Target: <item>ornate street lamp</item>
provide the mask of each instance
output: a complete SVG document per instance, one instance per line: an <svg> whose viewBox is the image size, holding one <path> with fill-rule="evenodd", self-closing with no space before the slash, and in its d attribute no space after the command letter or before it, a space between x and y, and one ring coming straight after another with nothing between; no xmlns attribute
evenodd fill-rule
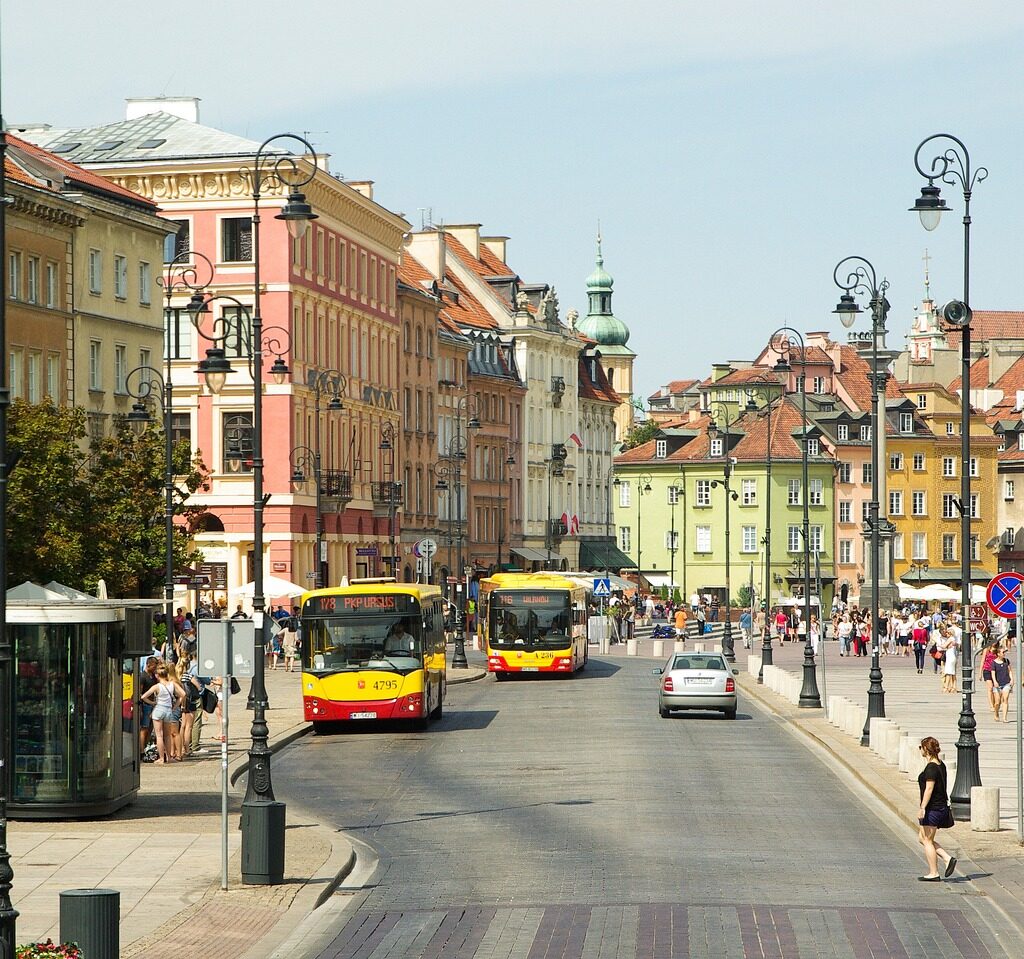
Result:
<svg viewBox="0 0 1024 959"><path fill-rule="evenodd" d="M985 167L972 168L969 153L964 143L955 136L943 133L929 136L916 148L914 159L915 169L928 181L911 209L919 214L923 226L930 231L937 227L942 214L947 208L935 180L961 187L964 201L963 280L963 299L945 304L941 311L945 322L961 331L961 493L959 507L961 518L961 601L966 625L971 598L971 536L970 435L971 393L970 226L970 202L975 184L987 178L988 172ZM973 659L971 630L964 628L962 643L962 705L958 725L956 777L950 796L952 806L962 819L969 817L971 789L982 784L975 731L977 725L972 705L973 683ZM921 167L922 151L936 140L947 147L933 158L927 168Z"/></svg>
<svg viewBox="0 0 1024 959"><path fill-rule="evenodd" d="M763 414L758 413L758 408L752 392L748 393L745 412L764 415L766 419L766 480L765 503L765 534L761 541L765 555L765 577L764 581L765 627L762 637L761 660L757 680L762 685L764 681L764 667L773 665L773 651L771 637L771 598L772 578L771 555L771 503L772 481L772 446L771 414L774 397L769 389L768 398Z"/></svg>
<svg viewBox="0 0 1024 959"><path fill-rule="evenodd" d="M930 569L930 566L928 562L924 562L920 563L912 562L910 566L910 572L911 574L916 571L919 588L922 580L922 575Z"/></svg>
<svg viewBox="0 0 1024 959"><path fill-rule="evenodd" d="M513 478L511 467L517 464L512 450L512 446L508 445L506 449L505 463L508 485L508 498L507 505L502 509L503 519L498 536L496 571L500 571L502 563L502 551L503 539L507 539L511 558L512 522L513 486Z"/></svg>
<svg viewBox="0 0 1024 959"><path fill-rule="evenodd" d="M863 257L852 256L839 261L834 270L834 282L843 292L834 311L839 317L844 327L850 328L861 310L853 294L860 293L868 295L872 326L871 371L872 392L871 431L872 469L871 499L867 524L870 536L871 576L872 656L869 675L868 708L860 745L870 745L870 719L885 717L885 697L880 657L880 568L882 563L881 534L884 525L888 533L888 522L880 514L880 479L883 466L879 459L885 426L884 401L888 376L887 362L879 360L879 342L885 343L886 319L890 305L885 295L890 285L884 277L879 283L874 266Z"/></svg>
<svg viewBox="0 0 1024 959"><path fill-rule="evenodd" d="M395 515L398 501L401 491L401 484L395 481L396 467L397 443L395 426L390 422L383 422L380 431L379 451L387 454L388 477L384 484L383 491L387 497L388 513L389 564L390 573L397 581L398 575L397 571L398 561L395 551Z"/></svg>
<svg viewBox="0 0 1024 959"><path fill-rule="evenodd" d="M640 473L637 478L637 558L638 586L641 573L641 556L642 552L641 539L641 500L644 494L649 494L652 490L652 475L648 473ZM620 487L624 480L616 475L613 481L613 487Z"/></svg>
<svg viewBox="0 0 1024 959"><path fill-rule="evenodd" d="M713 488L722 487L725 492L725 573L726 583L725 612L725 622L722 647L724 656L730 663L735 662L734 640L732 635L731 612L731 503L739 497L731 488L730 482L732 470L731 443L731 431L736 422L730 416L729 407L723 403L712 403L708 410L711 419L707 430L712 443L720 439L722 443L723 469L723 479L710 482ZM709 457L714 458L713 449Z"/></svg>
<svg viewBox="0 0 1024 959"><path fill-rule="evenodd" d="M803 583L805 608L804 619L805 641L802 685L798 705L805 708L821 708L821 699L817 684L815 659L811 638L810 554L808 438L809 426L806 402L806 347L802 335L793 328L783 327L774 332L768 341L773 350L779 353L779 359L775 366L776 372L789 372L791 368L790 360L796 343L799 347L799 358L796 362L801 366L803 372L800 381L802 424L801 448L802 480Z"/></svg>

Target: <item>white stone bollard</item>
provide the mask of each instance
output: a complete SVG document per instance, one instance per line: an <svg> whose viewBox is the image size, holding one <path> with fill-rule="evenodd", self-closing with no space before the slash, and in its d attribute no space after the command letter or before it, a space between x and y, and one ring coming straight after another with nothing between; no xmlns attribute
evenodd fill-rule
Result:
<svg viewBox="0 0 1024 959"><path fill-rule="evenodd" d="M927 763L926 758L921 754L920 747L920 739L914 738L910 740L907 752L908 766L908 778L915 782ZM948 788L952 789L952 784L948 784Z"/></svg>
<svg viewBox="0 0 1024 959"><path fill-rule="evenodd" d="M674 641L673 648L673 653L681 653L685 652L685 642L678 639Z"/></svg>
<svg viewBox="0 0 1024 959"><path fill-rule="evenodd" d="M869 748L872 752L879 753L881 730L887 726L894 725L893 721L887 718L879 717L872 717L869 722Z"/></svg>
<svg viewBox="0 0 1024 959"><path fill-rule="evenodd" d="M802 685L800 677L794 675L786 672L786 698L794 705L798 703L800 691Z"/></svg>
<svg viewBox="0 0 1024 959"><path fill-rule="evenodd" d="M771 691L777 693L779 688L779 682L780 668L776 666L772 665L765 668L765 681Z"/></svg>
<svg viewBox="0 0 1024 959"><path fill-rule="evenodd" d="M1000 792L999 787L987 786L973 786L970 791L971 829L975 831L994 832L1000 830Z"/></svg>
<svg viewBox="0 0 1024 959"><path fill-rule="evenodd" d="M916 742L911 740L910 733L906 731L902 731L900 737L898 759L898 767L899 771L905 773L909 771L910 767L911 750L916 748Z"/></svg>
<svg viewBox="0 0 1024 959"><path fill-rule="evenodd" d="M826 718L830 725L835 725L835 713L837 708L838 696L832 695L827 697L826 708Z"/></svg>
<svg viewBox="0 0 1024 959"><path fill-rule="evenodd" d="M702 642L695 642L694 647L694 652L699 653L705 652L705 644Z"/></svg>
<svg viewBox="0 0 1024 959"><path fill-rule="evenodd" d="M881 732L879 754L883 761L893 765L897 765L899 760L899 747L902 734L902 730L894 723L893 725L884 727Z"/></svg>
<svg viewBox="0 0 1024 959"><path fill-rule="evenodd" d="M723 651L722 649L722 645L720 644L715 644L713 647L713 652L717 653L721 653Z"/></svg>
<svg viewBox="0 0 1024 959"><path fill-rule="evenodd" d="M638 656L638 647L637 640L633 639L628 639L626 645L626 656Z"/></svg>
<svg viewBox="0 0 1024 959"><path fill-rule="evenodd" d="M850 723L850 718L853 708L853 702L846 697L841 697L838 709L837 725L841 733L847 733Z"/></svg>
<svg viewBox="0 0 1024 959"><path fill-rule="evenodd" d="M751 654L748 658L747 663L748 673L752 676L756 677L760 674L761 668L761 656Z"/></svg>
<svg viewBox="0 0 1024 959"><path fill-rule="evenodd" d="M654 640L652 644L652 654L653 658L660 659L664 656L664 642L661 640Z"/></svg>
<svg viewBox="0 0 1024 959"><path fill-rule="evenodd" d="M859 739L862 735L864 720L864 710L858 703L851 701L847 716L847 720L845 730L849 736L853 736Z"/></svg>

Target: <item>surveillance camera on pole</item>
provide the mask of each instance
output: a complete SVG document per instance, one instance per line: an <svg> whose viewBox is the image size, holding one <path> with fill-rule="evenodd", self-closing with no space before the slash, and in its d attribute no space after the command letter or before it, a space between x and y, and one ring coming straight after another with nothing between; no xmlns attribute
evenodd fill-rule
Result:
<svg viewBox="0 0 1024 959"><path fill-rule="evenodd" d="M965 302L957 300L951 300L944 305L940 311L943 319L948 325L959 328L969 326L973 317L973 313L971 309Z"/></svg>

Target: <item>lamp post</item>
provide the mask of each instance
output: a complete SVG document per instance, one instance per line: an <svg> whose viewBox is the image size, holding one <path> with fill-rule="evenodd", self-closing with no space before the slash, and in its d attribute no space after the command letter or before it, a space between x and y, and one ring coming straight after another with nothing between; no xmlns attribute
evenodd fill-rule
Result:
<svg viewBox="0 0 1024 959"><path fill-rule="evenodd" d="M987 178L988 172L985 167L972 168L969 152L963 142L954 136L943 133L927 137L915 150L914 163L918 173L928 181L911 209L919 214L922 225L930 231L937 227L942 214L947 208L935 180L961 187L964 201L963 229L963 299L945 304L942 313L947 323L961 330L961 493L959 507L961 518L961 599L966 624L971 597L971 568L970 403L971 386L970 323L970 202L975 184ZM954 810L963 818L970 814L971 789L982 784L975 731L977 725L972 706L973 680L972 631L964 628L962 658L962 706L958 724L960 734L957 743L957 771L950 798ZM946 148L932 159L927 169L921 166L922 151L936 140Z"/></svg>
<svg viewBox="0 0 1024 959"><path fill-rule="evenodd" d="M765 534L761 541L764 548L765 562L764 596L765 608L764 630L762 635L761 662L758 673L757 682L763 685L764 667L773 665L773 651L771 639L771 595L772 579L771 556L771 506L772 476L772 447L771 414L774 398L769 390L767 403L763 414L767 419L766 458ZM745 412L756 412L757 405L751 392L745 406Z"/></svg>
<svg viewBox="0 0 1024 959"><path fill-rule="evenodd" d="M737 499L737 495L731 488L730 482L732 469L731 444L731 430L735 423L730 416L729 407L723 403L713 403L709 408L710 420L708 431L713 446L716 440L721 441L724 463L722 480L714 480L711 484L712 488L723 487L725 494L725 577L726 581L725 612L725 622L722 647L723 654L730 663L735 662L734 640L732 635L731 612L731 502ZM709 456L714 456L713 448Z"/></svg>
<svg viewBox="0 0 1024 959"><path fill-rule="evenodd" d="M393 422L383 422L380 431L381 437L378 448L384 453L388 453L388 478L385 482L384 489L387 495L388 513L389 565L391 575L397 580L398 576L397 572L398 558L395 553L395 516L402 485L395 480L396 470L396 432Z"/></svg>
<svg viewBox="0 0 1024 959"><path fill-rule="evenodd" d="M811 637L809 489L808 442L809 421L807 417L806 394L806 348L802 335L793 328L783 327L774 332L768 341L780 355L775 367L776 372L789 372L791 368L789 361L795 344L799 344L799 363L803 371L800 382L802 425L801 450L802 482L803 579L805 609L804 616L805 643L803 669L803 682L798 703L802 708L821 708L821 702L816 676L815 658Z"/></svg>
<svg viewBox="0 0 1024 959"><path fill-rule="evenodd" d="M885 718L885 697L880 659L880 569L882 561L881 536L882 519L880 513L880 478L883 465L880 461L880 452L885 422L883 406L888 376L886 364L879 361L879 343L885 339L887 314L890 306L886 296L889 284L884 277L879 284L874 266L863 257L851 256L839 261L834 270L834 282L843 292L835 311L844 326L849 329L861 311L853 293L863 293L870 297L871 323L871 366L872 402L871 423L872 479L868 521L870 534L871 572L872 657L869 675L868 708L860 745L869 746L871 718Z"/></svg>
<svg viewBox="0 0 1024 959"><path fill-rule="evenodd" d="M674 481L667 487L671 519L670 540L670 594L669 599L674 601L674 592L676 588L674 576L675 572L675 559L677 547L676 538L675 513L675 506L683 491L683 487L677 486ZM685 555L684 557L684 571L685 569Z"/></svg>
<svg viewBox="0 0 1024 959"><path fill-rule="evenodd" d="M922 574L926 572L931 568L928 562L924 562L920 563L912 562L910 566L910 572L912 573L916 571L919 588L922 580Z"/></svg>
<svg viewBox="0 0 1024 959"><path fill-rule="evenodd" d="M637 556L638 588L641 571L641 556L642 552L641 539L641 500L644 494L652 492L651 484L653 477L648 473L640 473L637 478ZM623 481L617 475L613 481L613 487L620 487Z"/></svg>
<svg viewBox="0 0 1024 959"><path fill-rule="evenodd" d="M508 497L507 504L502 510L502 521L499 531L497 546L497 554L496 571L500 571L502 563L502 550L503 540L507 539L509 545L511 558L511 548L512 506L514 502L513 491L513 479L511 468L516 462L511 446L506 446L506 456L504 462L506 469L508 485Z"/></svg>

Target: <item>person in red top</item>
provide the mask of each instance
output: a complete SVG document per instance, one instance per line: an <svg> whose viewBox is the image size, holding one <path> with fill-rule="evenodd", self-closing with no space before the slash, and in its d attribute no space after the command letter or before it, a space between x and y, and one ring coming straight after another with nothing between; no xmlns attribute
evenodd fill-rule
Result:
<svg viewBox="0 0 1024 959"><path fill-rule="evenodd" d="M780 645L785 642L789 625L789 620L787 615L781 607L776 610L775 621L776 632L780 639Z"/></svg>
<svg viewBox="0 0 1024 959"><path fill-rule="evenodd" d="M996 656L997 644L985 648L982 664L982 677L987 690L990 707L998 720L999 700L999 695L995 692L993 674L993 662Z"/></svg>

